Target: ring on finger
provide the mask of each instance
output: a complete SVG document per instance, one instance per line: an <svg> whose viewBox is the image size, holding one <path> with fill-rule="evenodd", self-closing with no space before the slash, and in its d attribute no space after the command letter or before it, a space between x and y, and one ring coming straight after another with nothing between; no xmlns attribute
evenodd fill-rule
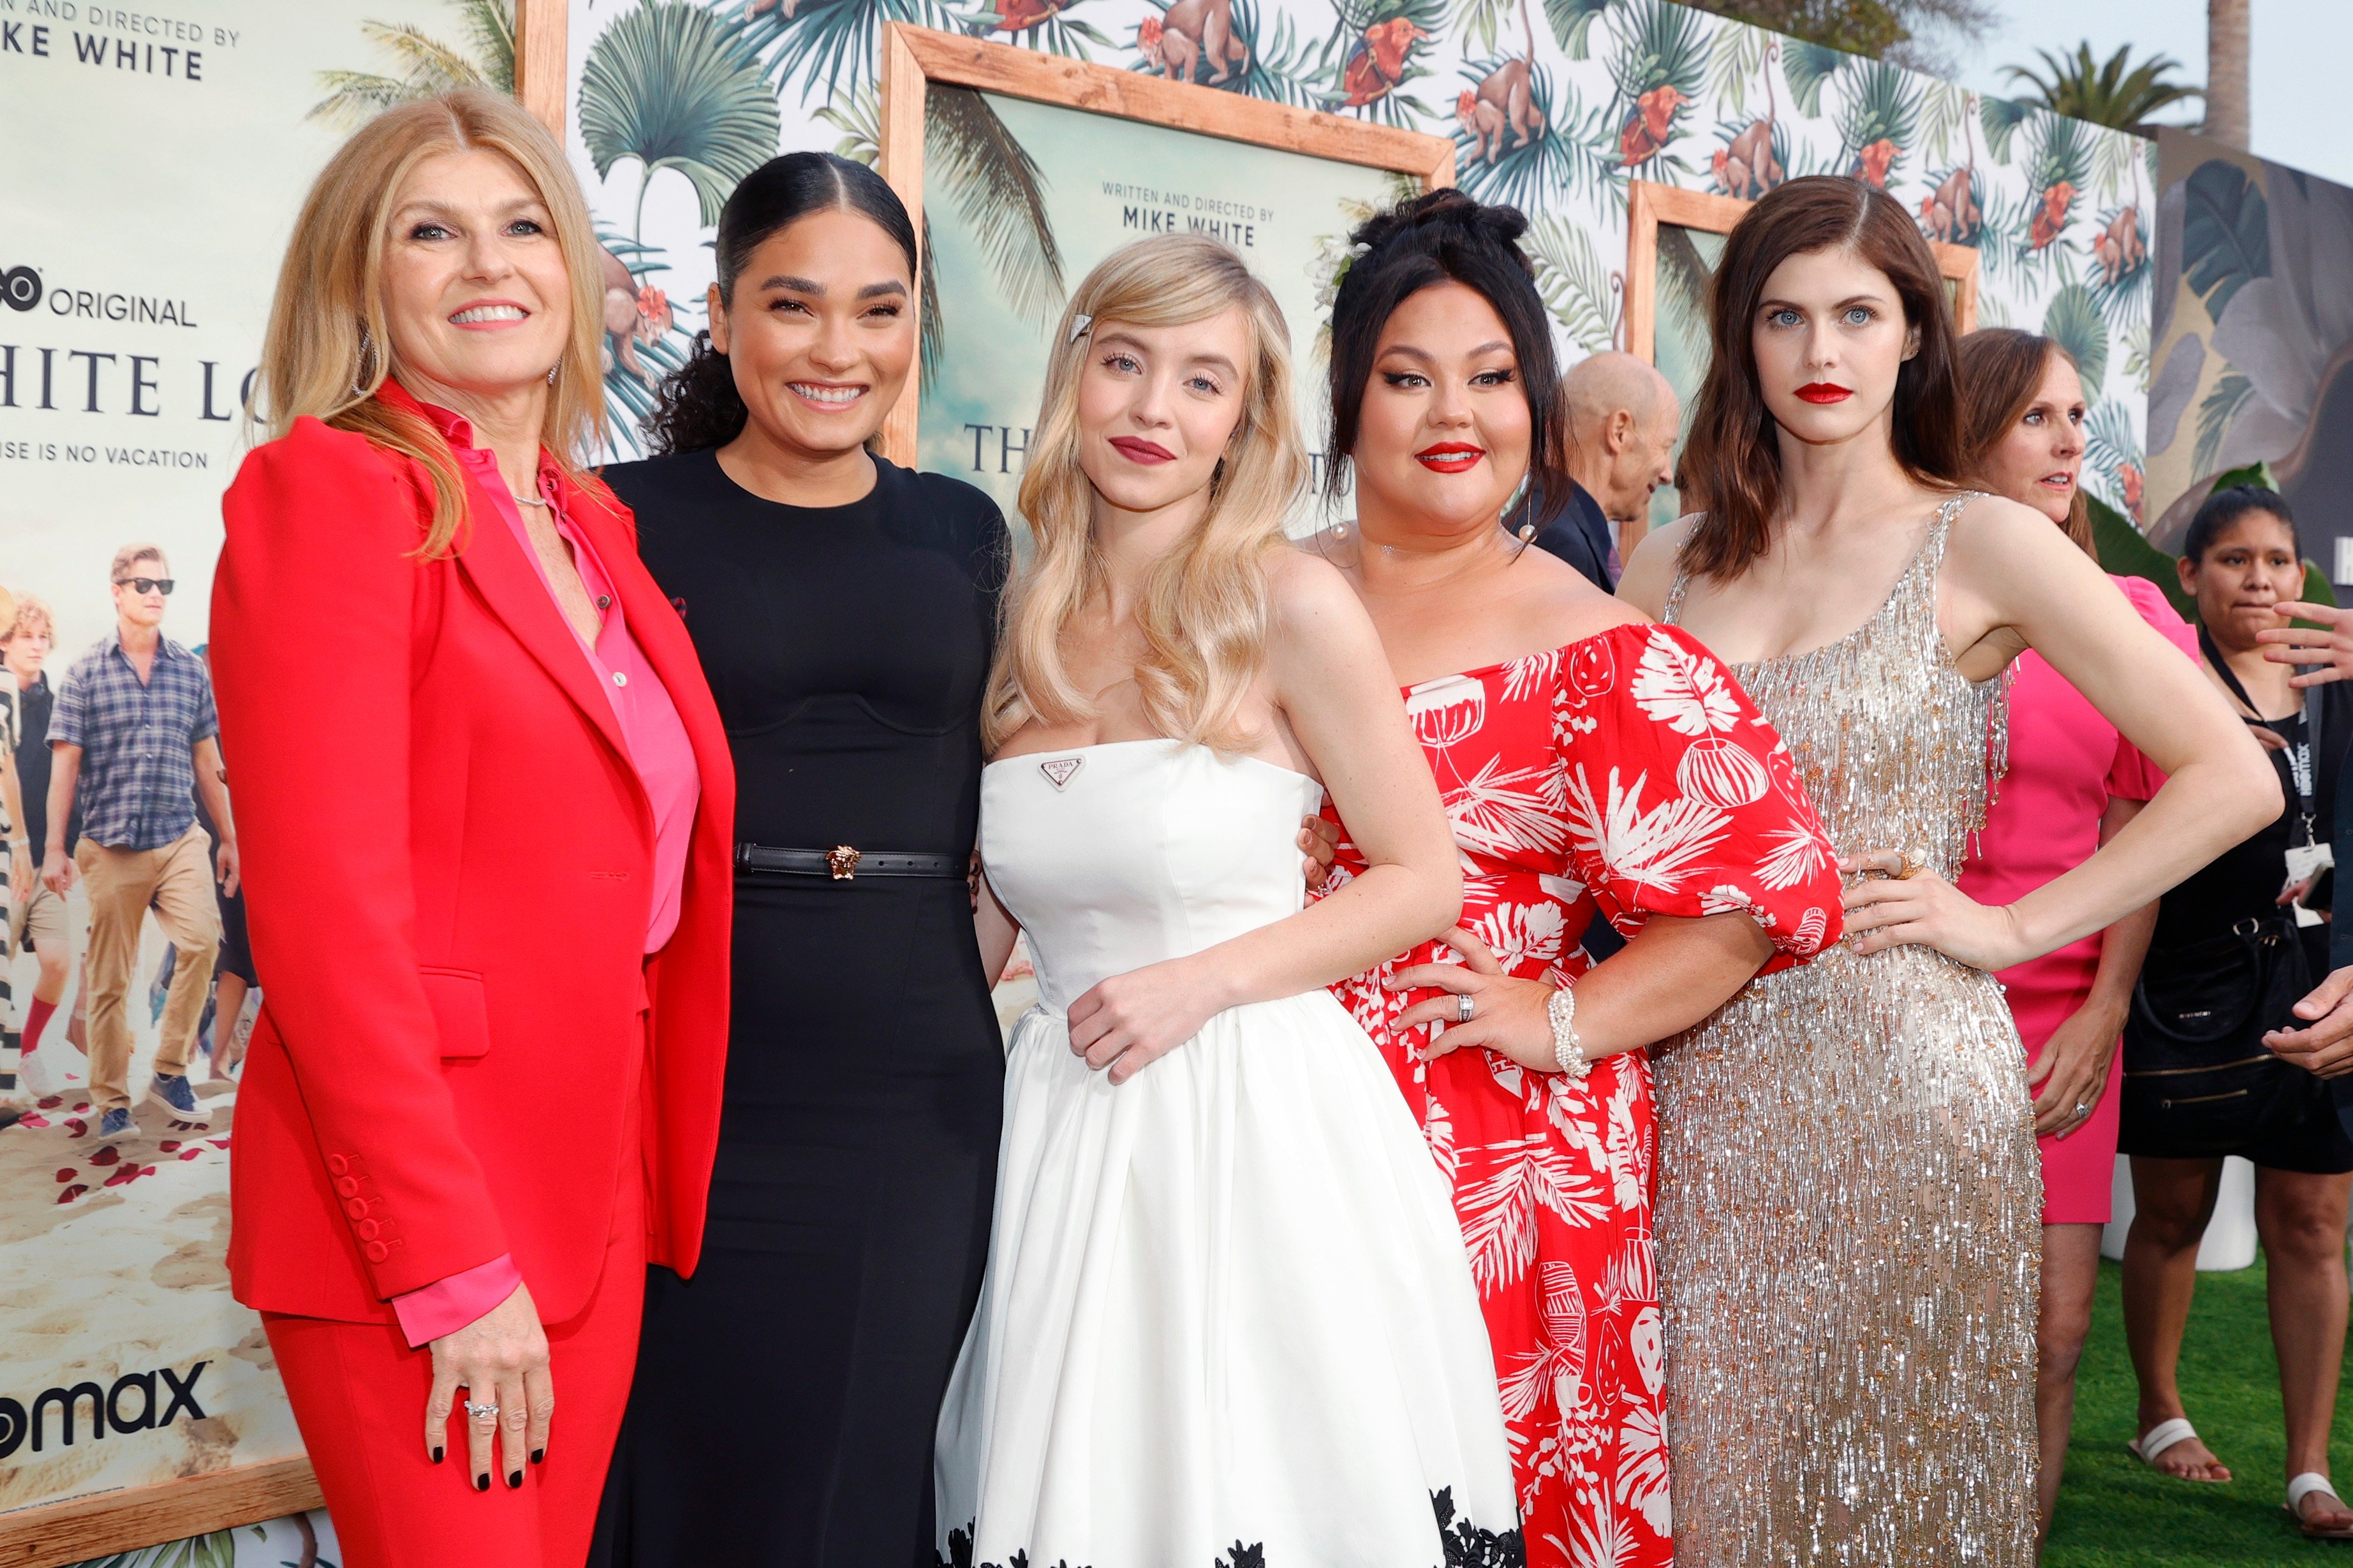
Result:
<svg viewBox="0 0 2353 1568"><path fill-rule="evenodd" d="M1924 851L1915 847L1900 851L1897 866L1894 875L1896 879L1910 879L1925 869L1926 865L1926 857Z"/></svg>
<svg viewBox="0 0 2353 1568"><path fill-rule="evenodd" d="M1456 1000L1457 1024L1466 1024L1472 1022L1475 1015L1475 998L1467 992L1457 995Z"/></svg>
<svg viewBox="0 0 2353 1568"><path fill-rule="evenodd" d="M494 1403L478 1403L468 1399L465 1403L466 1413L474 1420L487 1423L495 1421L500 1413L500 1406Z"/></svg>

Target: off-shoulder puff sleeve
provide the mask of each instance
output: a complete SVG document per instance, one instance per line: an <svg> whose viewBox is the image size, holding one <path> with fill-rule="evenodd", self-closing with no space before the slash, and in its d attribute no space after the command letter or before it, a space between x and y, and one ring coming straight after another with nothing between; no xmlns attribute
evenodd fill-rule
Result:
<svg viewBox="0 0 2353 1568"><path fill-rule="evenodd" d="M1780 739L1724 666L1698 641L1675 626L1630 624L1567 647L1555 700L1555 739L1561 751L1570 873L1591 889L1614 925L1630 934L1651 914L1694 917L1745 910L1757 920L1777 950L1765 973L1807 959L1841 934L1841 899L1834 853Z"/></svg>

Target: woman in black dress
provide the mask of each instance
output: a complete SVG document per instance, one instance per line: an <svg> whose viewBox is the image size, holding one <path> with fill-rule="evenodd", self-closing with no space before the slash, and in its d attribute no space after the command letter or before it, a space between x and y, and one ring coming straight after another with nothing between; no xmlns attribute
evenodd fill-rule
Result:
<svg viewBox="0 0 2353 1568"><path fill-rule="evenodd" d="M985 1264L1000 1121L1002 1046L976 942L966 876L977 811L980 710L1008 547L999 510L975 488L874 458L864 447L905 385L916 352L915 237L903 206L871 170L828 154L778 157L743 182L718 225L711 341L667 384L652 435L660 458L607 469L606 479L637 514L642 558L686 620L730 734L739 783L732 1032L705 1246L691 1279L651 1268L636 1380L599 1522L596 1561L619 1567L891 1568L933 1561L931 1455L934 1419Z"/></svg>
<svg viewBox="0 0 2353 1568"><path fill-rule="evenodd" d="M2136 1453L2161 1473L2192 1482L2229 1482L2232 1470L2200 1440L2188 1417L2175 1371L2196 1284L2196 1253L2217 1199L2223 1157L2238 1154L2255 1164L2255 1218L2269 1271L2270 1314L2282 1379L2290 1510L2306 1535L2353 1539L2353 1515L2328 1483L2328 1444L2347 1328L2346 1226L2353 1188L2353 1150L2328 1081L2264 1047L2266 1033L2300 1024L2287 1010L2328 967L2328 926L2300 920L2295 903L2327 908L2333 901L2313 847L2327 845L2353 719L2353 685L2291 686L2291 666L2266 659L2260 634L2283 624L2276 609L2299 598L2306 574L2288 503L2267 489L2233 487L2203 502L2185 536L2180 580L2197 596L2204 669L2269 751L2285 797L2280 817L2166 893L2124 1037L2120 1151L2130 1156L2136 1206L2122 1265L2125 1327L2140 1388Z"/></svg>

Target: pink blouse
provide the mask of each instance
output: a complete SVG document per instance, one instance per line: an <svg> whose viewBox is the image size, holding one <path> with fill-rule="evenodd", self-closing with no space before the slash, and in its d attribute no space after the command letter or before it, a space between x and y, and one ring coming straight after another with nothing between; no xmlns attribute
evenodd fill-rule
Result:
<svg viewBox="0 0 2353 1568"><path fill-rule="evenodd" d="M684 870L700 794L700 779L689 736L665 687L628 629L618 595L594 545L564 508L559 469L543 449L538 474L539 489L598 614L598 633L593 641L575 636L611 707L650 805L655 824L653 889L646 952L658 952L674 931L681 914ZM412 1349L466 1326L501 1304L522 1281L511 1256L504 1256L392 1300L404 1336ZM470 421L448 410L425 404L465 469L508 525L517 544L554 595L515 500L498 468L494 453L474 447Z"/></svg>

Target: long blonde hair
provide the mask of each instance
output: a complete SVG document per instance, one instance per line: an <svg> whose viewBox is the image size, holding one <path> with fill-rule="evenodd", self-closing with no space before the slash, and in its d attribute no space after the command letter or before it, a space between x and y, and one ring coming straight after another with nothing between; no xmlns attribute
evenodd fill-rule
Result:
<svg viewBox="0 0 2353 1568"><path fill-rule="evenodd" d="M589 214L563 153L541 123L511 100L483 89L460 89L384 111L354 132L321 172L303 204L278 281L247 420L277 439L306 415L418 461L433 479L434 514L417 553L432 558L450 550L466 517L464 479L448 443L432 421L375 397L392 369L381 281L392 203L416 163L436 154L479 150L498 153L514 164L548 210L569 277L572 310L571 336L552 384L543 443L574 480L585 480L585 462L606 436L601 358L602 290L597 243Z"/></svg>
<svg viewBox="0 0 2353 1568"><path fill-rule="evenodd" d="M1078 392L1092 338L1072 339L1075 318L1091 317L1094 333L1113 323L1164 328L1199 321L1240 306L1251 339L1243 410L1199 524L1152 567L1135 612L1146 649L1135 670L1145 712L1159 734L1229 752L1246 749L1252 738L1240 713L1266 653L1269 557L1285 545L1284 517L1306 484L1308 465L1296 421L1288 330L1271 294L1231 248L1206 237L1186 235L1143 240L1116 251L1095 268L1072 295L1056 329L1032 455L1018 497L1034 544L1008 595L1005 630L986 697L983 742L992 752L1027 722L1064 723L1092 716L1092 704L1068 678L1060 642L1074 616L1108 584L1103 559L1092 533L1093 489L1079 463Z"/></svg>

